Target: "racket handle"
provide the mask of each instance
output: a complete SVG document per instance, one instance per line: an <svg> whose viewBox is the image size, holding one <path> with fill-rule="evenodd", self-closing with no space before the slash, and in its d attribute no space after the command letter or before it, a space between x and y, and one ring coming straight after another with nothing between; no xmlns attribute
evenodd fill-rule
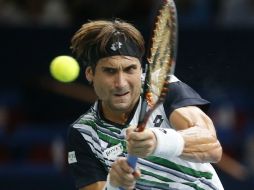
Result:
<svg viewBox="0 0 254 190"><path fill-rule="evenodd" d="M138 158L136 156L128 155L127 160L128 164L135 170Z"/></svg>
<svg viewBox="0 0 254 190"><path fill-rule="evenodd" d="M138 158L138 157L130 155L128 155L127 160L128 164L135 170ZM121 186L119 189L120 190L124 190Z"/></svg>

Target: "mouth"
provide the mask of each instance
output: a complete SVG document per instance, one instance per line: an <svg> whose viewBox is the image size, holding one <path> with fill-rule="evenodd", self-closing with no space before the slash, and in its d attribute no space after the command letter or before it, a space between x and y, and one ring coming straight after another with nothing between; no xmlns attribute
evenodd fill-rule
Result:
<svg viewBox="0 0 254 190"><path fill-rule="evenodd" d="M115 93L114 96L121 97L125 96L126 95L130 93L128 92L124 92L126 93Z"/></svg>

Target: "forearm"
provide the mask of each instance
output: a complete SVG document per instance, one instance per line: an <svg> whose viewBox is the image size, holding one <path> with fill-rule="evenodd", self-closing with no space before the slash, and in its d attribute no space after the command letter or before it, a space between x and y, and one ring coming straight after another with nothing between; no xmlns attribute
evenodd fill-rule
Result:
<svg viewBox="0 0 254 190"><path fill-rule="evenodd" d="M215 129L212 120L201 110L197 107L193 106L189 106L187 107L183 107L175 110L169 117L171 124L178 133L180 133L184 141L184 145L182 153L181 152L180 157L186 160L194 162L210 162L212 163L217 162L221 159L222 153L222 148L217 138Z"/></svg>
<svg viewBox="0 0 254 190"><path fill-rule="evenodd" d="M180 133L184 140L184 148L182 153L180 157L186 160L194 162L207 162L214 163L218 162L221 158L222 154L222 148L216 136L208 129L203 127L197 126L193 126L193 127L183 130L177 131Z"/></svg>

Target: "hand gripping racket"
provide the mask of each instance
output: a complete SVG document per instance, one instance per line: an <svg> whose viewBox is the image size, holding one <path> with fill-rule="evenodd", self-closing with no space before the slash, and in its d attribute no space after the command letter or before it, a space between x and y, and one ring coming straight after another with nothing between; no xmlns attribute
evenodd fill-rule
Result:
<svg viewBox="0 0 254 190"><path fill-rule="evenodd" d="M168 90L170 75L173 75L176 61L177 47L177 35L178 31L177 24L177 13L174 1L172 0L163 0L162 6L160 7L158 15L156 18L153 34L151 41L151 46L148 58L148 63L146 69L146 75L143 88L143 95L141 109L139 117L139 121L137 131L143 131L149 118L151 114L164 100L166 96ZM127 160L130 166L134 169L136 168L137 158L136 156L129 155Z"/></svg>

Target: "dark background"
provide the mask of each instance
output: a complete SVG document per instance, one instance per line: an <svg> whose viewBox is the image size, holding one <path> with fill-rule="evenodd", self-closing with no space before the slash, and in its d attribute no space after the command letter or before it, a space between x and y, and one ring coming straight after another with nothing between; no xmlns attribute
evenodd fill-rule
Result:
<svg viewBox="0 0 254 190"><path fill-rule="evenodd" d="M148 42L151 30L152 20L159 0L34 0L0 0L0 72L0 189L48 190L52 189L74 189L74 183L67 166L66 149L66 135L68 126L83 113L88 109L91 103L83 100L91 98L82 87L77 88L74 84L61 84L51 78L49 71L50 61L56 56L65 54L71 56L70 45L70 40L75 31L88 20L120 18L134 24L142 33ZM225 155L219 164L214 165L226 189L234 190L243 189L253 189L254 158L253 99L254 91L253 79L254 59L253 47L254 41L254 0L176 0L179 19L179 43L176 76L193 87L205 98L212 102L209 114L213 120L220 140L223 146ZM87 87L87 82L82 73L75 82Z"/></svg>

